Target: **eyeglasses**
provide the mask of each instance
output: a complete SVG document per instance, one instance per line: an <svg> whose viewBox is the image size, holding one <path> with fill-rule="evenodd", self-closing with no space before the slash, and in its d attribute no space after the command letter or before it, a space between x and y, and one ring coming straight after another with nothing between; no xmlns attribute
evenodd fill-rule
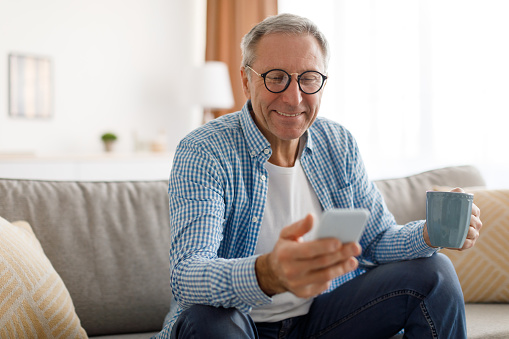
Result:
<svg viewBox="0 0 509 339"><path fill-rule="evenodd" d="M264 83L267 90L273 93L281 93L287 89L291 81L293 75L297 75L297 80L299 88L304 94L313 94L319 92L328 76L326 76L317 71L306 71L300 74L296 73L289 73L280 69L273 69L261 74L260 74L248 65L245 65L256 74L264 79Z"/></svg>

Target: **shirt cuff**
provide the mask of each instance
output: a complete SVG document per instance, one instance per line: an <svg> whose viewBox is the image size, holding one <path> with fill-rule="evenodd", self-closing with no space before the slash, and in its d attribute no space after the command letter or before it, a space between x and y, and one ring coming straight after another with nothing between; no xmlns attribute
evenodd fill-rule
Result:
<svg viewBox="0 0 509 339"><path fill-rule="evenodd" d="M232 274L232 284L233 290L236 296L249 306L248 309L241 311L249 312L252 307L257 307L272 303L272 298L268 297L261 289L259 286L258 281L256 276L255 265L258 256L253 256L236 261L233 267Z"/></svg>
<svg viewBox="0 0 509 339"><path fill-rule="evenodd" d="M414 233L412 234L411 239L415 239L414 243L412 244L415 251L417 255L423 257L430 256L434 254L440 250L440 248L434 248L427 245L424 238L424 228L426 221L422 219L416 226L413 230Z"/></svg>

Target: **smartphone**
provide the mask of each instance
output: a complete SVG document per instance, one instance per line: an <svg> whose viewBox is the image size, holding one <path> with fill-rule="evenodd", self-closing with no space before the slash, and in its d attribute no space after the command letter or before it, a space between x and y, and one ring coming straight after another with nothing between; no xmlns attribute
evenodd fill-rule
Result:
<svg viewBox="0 0 509 339"><path fill-rule="evenodd" d="M359 242L360 238L365 227L370 214L367 209L331 209L324 212L320 218L317 230L315 234L315 239L334 237L339 239L342 243L355 242Z"/></svg>

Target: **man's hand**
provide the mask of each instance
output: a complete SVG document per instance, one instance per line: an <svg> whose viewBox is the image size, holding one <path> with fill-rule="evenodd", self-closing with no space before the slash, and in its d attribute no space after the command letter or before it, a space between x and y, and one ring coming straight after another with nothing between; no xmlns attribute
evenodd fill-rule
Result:
<svg viewBox="0 0 509 339"><path fill-rule="evenodd" d="M309 214L305 218L286 227L281 231L280 236L272 252L262 255L257 259L255 268L260 287L269 296L289 291L301 298L313 297L326 290L334 278L347 273L357 268L358 263L355 257L361 254L361 246L357 243L342 244L338 239L330 238L306 242L302 242L302 236L310 231L313 225L313 216Z"/></svg>
<svg viewBox="0 0 509 339"><path fill-rule="evenodd" d="M479 236L479 233L482 227L482 223L480 219L480 209L474 204L472 204L472 209L470 221L470 226L468 231L467 236L462 248L455 250L460 250L460 251L472 248L475 244ZM425 241L428 246L433 247L430 242L428 233L427 229L427 225L425 225L424 230L424 237ZM460 188L456 188L450 191L453 192L459 192L463 194L464 190Z"/></svg>

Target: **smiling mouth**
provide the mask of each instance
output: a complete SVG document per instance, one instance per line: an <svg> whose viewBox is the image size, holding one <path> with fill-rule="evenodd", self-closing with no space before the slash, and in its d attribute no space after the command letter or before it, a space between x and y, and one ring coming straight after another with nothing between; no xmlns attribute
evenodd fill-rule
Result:
<svg viewBox="0 0 509 339"><path fill-rule="evenodd" d="M284 113L279 111L276 111L278 114L286 117L295 117L300 115L301 114L303 113L301 112L292 114L288 113Z"/></svg>

